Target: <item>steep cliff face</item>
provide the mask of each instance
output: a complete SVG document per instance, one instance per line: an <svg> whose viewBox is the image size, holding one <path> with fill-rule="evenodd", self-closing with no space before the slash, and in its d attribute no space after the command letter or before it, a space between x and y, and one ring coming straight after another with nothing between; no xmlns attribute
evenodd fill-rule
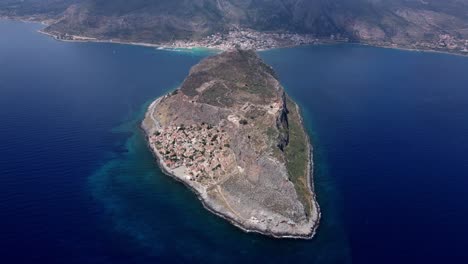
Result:
<svg viewBox="0 0 468 264"><path fill-rule="evenodd" d="M247 231L254 231L278 237L291 237L310 238L314 233L319 221L319 211L310 177L312 176L311 147L301 122L297 106L288 98L271 69L252 51L233 50L207 59L192 68L189 75L179 89L157 100L148 110L143 126L150 140L150 145L170 174L174 175L191 187L198 193L206 207ZM302 145L303 149L293 149L289 144L289 134L295 135L296 144ZM288 155L296 151L300 155ZM290 122L296 125L290 127Z"/></svg>
<svg viewBox="0 0 468 264"><path fill-rule="evenodd" d="M286 94L287 93L283 92L280 110L276 121L276 125L279 132L278 142L277 147L282 151L284 151L287 146L289 142L289 129L288 114L289 112L287 108Z"/></svg>

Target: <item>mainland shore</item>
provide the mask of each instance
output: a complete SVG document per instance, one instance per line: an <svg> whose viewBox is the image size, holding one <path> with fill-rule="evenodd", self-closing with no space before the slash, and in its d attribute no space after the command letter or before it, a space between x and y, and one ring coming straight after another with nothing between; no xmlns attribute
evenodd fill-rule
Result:
<svg viewBox="0 0 468 264"><path fill-rule="evenodd" d="M176 45L168 44L160 44L141 42L137 42L111 39L105 40L90 37L73 35L70 39L62 39L57 37L57 35L42 30L38 30L39 33L47 35L59 41L68 42L83 42L106 43L110 43L126 45L131 45L156 48L160 50L179 51L189 51L199 49L203 49L219 53L220 52L231 49L236 46L234 44L221 47L219 45L201 44L199 42L185 41L180 42ZM424 48L415 48L399 46L392 44L386 44L378 45L361 42L350 42L343 40L319 40L317 39L309 42L291 43L279 45L273 45L266 47L257 48L250 45L244 48L249 49L253 49L257 51L265 51L277 49L292 48L300 46L325 45L332 45L345 44L365 46L379 48L416 52L438 53L450 55L468 57L468 51L464 52L457 52L446 50Z"/></svg>
<svg viewBox="0 0 468 264"><path fill-rule="evenodd" d="M461 56L468 56L468 47L463 50L454 50L434 48L429 46L421 47L409 47L396 44L383 42L379 43L353 42L346 39L333 39L315 38L309 35L291 34L287 34L281 37L288 41L276 42L271 42L271 34L262 33L249 30L241 34L242 38L246 33L249 39L254 35L257 39L266 38L266 44L249 43L240 45L242 49L252 49L258 51L263 51L275 49L288 48L299 46L322 45L345 44L351 44L390 49L418 52L426 52L446 54ZM69 42L85 42L110 43L148 47L152 47L156 49L178 51L200 49L206 49L215 52L222 52L236 47L239 45L238 40L239 34L232 35L228 42L221 45L217 44L212 44L219 42L219 35L214 39L209 39L202 41L178 41L171 43L152 43L135 41L131 41L115 39L100 39L93 37L74 35L66 35L67 37L61 37L58 33L48 32L43 29L37 31L60 41ZM50 25L53 20L41 18L5 17L0 17L2 19L18 21L28 23L39 23L46 26ZM273 34L277 36L282 34Z"/></svg>

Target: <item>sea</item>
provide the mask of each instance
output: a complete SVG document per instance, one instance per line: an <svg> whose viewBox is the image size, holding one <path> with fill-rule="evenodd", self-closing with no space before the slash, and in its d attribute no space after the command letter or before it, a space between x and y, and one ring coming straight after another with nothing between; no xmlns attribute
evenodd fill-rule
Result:
<svg viewBox="0 0 468 264"><path fill-rule="evenodd" d="M60 42L37 32L43 25L2 20L0 24L0 263L97 263L101 264L146 263L286 263L340 264L345 263L468 263L468 57L437 53L396 50L348 44L298 47L263 51L258 54L274 68L286 91L300 105L314 148L314 181L323 219L316 235L312 240L276 239L244 232L205 210L192 191L162 173L147 147L139 123L152 100L178 87L191 67L214 52L207 50L159 50L154 48L108 43Z"/></svg>

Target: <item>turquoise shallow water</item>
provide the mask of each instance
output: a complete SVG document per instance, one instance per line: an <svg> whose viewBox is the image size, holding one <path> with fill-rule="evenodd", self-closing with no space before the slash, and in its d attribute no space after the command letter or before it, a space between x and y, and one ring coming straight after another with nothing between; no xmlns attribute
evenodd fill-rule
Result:
<svg viewBox="0 0 468 264"><path fill-rule="evenodd" d="M462 246L467 244L468 230L464 224L468 219L465 189L468 170L464 161L468 148L467 76L468 62L466 58L441 54L409 52L351 45L317 46L273 50L259 53L277 72L288 92L301 106L314 145L315 181L324 218L315 238L310 241L273 239L254 234L246 234L205 210L188 189L161 173L146 146L139 124L147 105L154 99L180 84L191 66L208 54L204 52L173 52L133 46L99 43L70 43L58 42L35 32L41 25L0 21L0 60L0 137L0 225L1 263L129 263L192 262L215 263L245 262L364 263L439 262L464 263L467 257Z"/></svg>
<svg viewBox="0 0 468 264"><path fill-rule="evenodd" d="M254 234L246 234L205 210L194 194L181 184L162 174L155 164L152 156L148 150L141 131L138 127L138 122L142 119L144 110L140 112L127 123L117 129L118 133L127 133L131 135L125 143L126 152L105 163L90 179L90 186L96 199L105 206L107 214L111 216L115 231L129 237L138 245L146 249L157 258L185 261L222 262L237 262L241 259L253 261L272 260L282 262L292 258L304 258L325 263L342 262L346 257L346 246L339 222L332 213L328 212L328 221L324 221L319 236L313 241L286 240L280 241ZM326 188L331 185L324 180L320 182L320 186ZM330 204L323 203L326 209L334 210ZM333 198L333 190L323 190ZM330 254L324 252L335 252Z"/></svg>

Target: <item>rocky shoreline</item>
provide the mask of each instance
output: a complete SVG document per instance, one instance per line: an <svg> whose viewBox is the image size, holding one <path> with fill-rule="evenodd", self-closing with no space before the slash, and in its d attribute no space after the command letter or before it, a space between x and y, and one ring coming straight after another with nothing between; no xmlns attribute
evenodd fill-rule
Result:
<svg viewBox="0 0 468 264"><path fill-rule="evenodd" d="M309 155L308 170L309 174L307 178L309 187L313 196L312 202L313 201L317 210L317 224L314 226L313 231L311 236L312 238L315 234L319 226L318 222L319 223L321 219L321 210L318 202L317 195L313 182L314 180L314 174L313 145L311 141L310 137L308 133L306 133L306 140L309 147ZM305 125L299 105L295 104L296 110L297 111L299 115L300 121L303 127L305 127Z"/></svg>
<svg viewBox="0 0 468 264"><path fill-rule="evenodd" d="M310 239L314 237L319 226L321 215L320 208L317 201L316 194L313 187L313 152L309 137L307 134L307 140L309 147L309 153L308 170L309 174L307 178L309 187L313 195L313 201L317 210L317 218L308 235L301 235L286 233L280 233L261 230L256 228L243 225L239 220L226 213L222 213L220 210L216 210L216 207L203 190L203 188L195 183L175 174L174 171L169 168L164 164L163 159L160 154L150 143L149 138L154 130L146 126L143 121L140 126L145 135L147 145L156 160L158 165L163 173L183 184L193 192L201 202L204 208L210 212L226 220L238 228L247 233L256 233L276 238L306 239ZM147 110L145 117L152 116L154 109L166 95L165 95L158 98L151 103ZM299 111L299 107L296 103L295 108ZM156 125L158 126L157 120L153 119ZM301 124L303 121L301 116L301 118Z"/></svg>

